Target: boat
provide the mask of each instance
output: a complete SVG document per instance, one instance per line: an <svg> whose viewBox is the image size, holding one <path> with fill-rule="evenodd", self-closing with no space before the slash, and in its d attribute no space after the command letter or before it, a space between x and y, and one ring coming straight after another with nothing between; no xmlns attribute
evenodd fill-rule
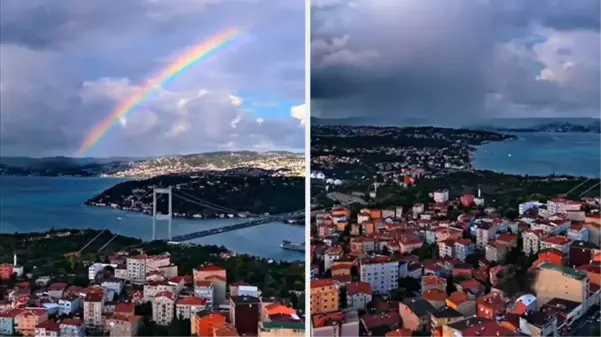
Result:
<svg viewBox="0 0 601 337"><path fill-rule="evenodd" d="M281 248L283 249L299 251L305 251L305 244L304 242L300 243L294 243L290 241L286 240L283 240L281 244Z"/></svg>

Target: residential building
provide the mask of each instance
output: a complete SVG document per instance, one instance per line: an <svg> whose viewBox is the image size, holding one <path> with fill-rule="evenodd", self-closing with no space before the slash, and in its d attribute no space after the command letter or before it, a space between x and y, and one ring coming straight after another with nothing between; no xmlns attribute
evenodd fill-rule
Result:
<svg viewBox="0 0 601 337"><path fill-rule="evenodd" d="M152 302L152 315L153 321L160 325L169 325L174 318L175 306L176 301L177 297L173 292L166 291L160 293L156 295Z"/></svg>
<svg viewBox="0 0 601 337"><path fill-rule="evenodd" d="M498 292L492 292L488 294L477 299L477 316L485 318L495 320L503 315L506 311L511 302L509 299L505 298Z"/></svg>
<svg viewBox="0 0 601 337"><path fill-rule="evenodd" d="M437 289L442 291L446 291L447 284L447 280L445 278L436 276L423 276L421 279L421 290L423 291L427 291L433 289Z"/></svg>
<svg viewBox="0 0 601 337"><path fill-rule="evenodd" d="M4 264L0 264L0 280L10 280L13 276L14 271L14 267L12 264L8 264L6 263Z"/></svg>
<svg viewBox="0 0 601 337"><path fill-rule="evenodd" d="M105 300L104 293L101 289L100 291L92 291L87 293L84 300L83 307L84 313L83 311L84 323L87 326L92 326L97 327L102 325L102 314Z"/></svg>
<svg viewBox="0 0 601 337"><path fill-rule="evenodd" d="M485 248L489 241L493 239L496 232L497 227L493 223L487 222L482 222L477 225L476 230L476 246L479 248Z"/></svg>
<svg viewBox="0 0 601 337"><path fill-rule="evenodd" d="M214 302L214 286L211 281L201 280L196 280L194 283L194 296L205 299L207 303L205 304L209 307L212 307Z"/></svg>
<svg viewBox="0 0 601 337"><path fill-rule="evenodd" d="M508 336L518 336L518 334L510 329L503 326L498 322L480 317L475 316L471 316L443 326L442 333L442 337L474 336L499 336L503 337Z"/></svg>
<svg viewBox="0 0 601 337"><path fill-rule="evenodd" d="M59 323L60 333L60 337L85 337L85 329L84 322L79 319L64 319Z"/></svg>
<svg viewBox="0 0 601 337"><path fill-rule="evenodd" d="M311 314L321 314L339 311L339 289L336 283L331 279L311 280Z"/></svg>
<svg viewBox="0 0 601 337"><path fill-rule="evenodd" d="M568 254L569 253L570 241L567 237L563 236L552 236L542 240L540 243L540 248L543 249L547 249L552 248L560 251L566 254Z"/></svg>
<svg viewBox="0 0 601 337"><path fill-rule="evenodd" d="M124 315L115 313L111 317L107 318L107 324L109 328L110 337L131 336L136 336L141 323L142 316L130 315Z"/></svg>
<svg viewBox="0 0 601 337"><path fill-rule="evenodd" d="M346 285L347 297L347 308L354 309L365 309L367 304L372 301L372 293L371 284L364 282L353 282Z"/></svg>
<svg viewBox="0 0 601 337"><path fill-rule="evenodd" d="M10 336L14 334L15 330L15 317L23 311L20 309L13 309L4 312L0 312L0 335L6 335Z"/></svg>
<svg viewBox="0 0 601 337"><path fill-rule="evenodd" d="M537 295L537 307L539 308L554 298L560 298L580 303L584 303L588 299L589 283L586 273L567 267L558 266L550 263L544 263L538 266L538 275L534 283L533 289Z"/></svg>
<svg viewBox="0 0 601 337"><path fill-rule="evenodd" d="M600 251L600 247L592 242L580 241L573 241L570 247L569 254L569 266L575 267L582 265L589 264L593 259L595 253Z"/></svg>
<svg viewBox="0 0 601 337"><path fill-rule="evenodd" d="M179 319L191 319L192 316L200 312L204 311L207 307L207 301L205 298L193 297L180 297L176 302L176 314Z"/></svg>
<svg viewBox="0 0 601 337"><path fill-rule="evenodd" d="M465 317L471 316L476 314L476 301L470 298L464 293L460 291L456 291L452 293L448 296L445 302L447 306L461 313Z"/></svg>
<svg viewBox="0 0 601 337"><path fill-rule="evenodd" d="M399 303L399 314L403 323L403 327L415 331L425 331L430 325L431 314L436 311L436 308L427 301L422 299L410 298Z"/></svg>
<svg viewBox="0 0 601 337"><path fill-rule="evenodd" d="M230 298L230 321L240 335L258 336L258 329L260 314L260 299L255 297L247 296L236 296Z"/></svg>
<svg viewBox="0 0 601 337"><path fill-rule="evenodd" d="M191 321L191 331L192 335L199 336L214 336L214 332L222 327L226 326L226 317L222 313L216 312L210 312L206 314L197 314L192 316Z"/></svg>
<svg viewBox="0 0 601 337"><path fill-rule="evenodd" d="M201 266L193 270L193 275L195 280L206 280L211 276L216 275L221 277L222 278L227 280L227 274L226 270L222 267L214 265L207 265L205 266Z"/></svg>
<svg viewBox="0 0 601 337"><path fill-rule="evenodd" d="M449 191L445 189L445 190L434 191L432 197L435 203L446 203L449 199Z"/></svg>
<svg viewBox="0 0 601 337"><path fill-rule="evenodd" d="M442 328L442 326L453 323L454 322L463 319L465 315L463 315L454 309L446 306L445 306L438 309L431 314L431 329L433 330L437 328Z"/></svg>
<svg viewBox="0 0 601 337"><path fill-rule="evenodd" d="M79 311L82 306L82 301L81 297L75 294L66 294L58 301L59 309L59 314L66 315L70 315L75 313Z"/></svg>
<svg viewBox="0 0 601 337"><path fill-rule="evenodd" d="M213 284L213 304L217 306L227 304L226 295L227 279L219 275L211 275L205 279Z"/></svg>
<svg viewBox="0 0 601 337"><path fill-rule="evenodd" d="M439 254L440 258L443 258L447 256L452 257L453 257L453 252L455 245L456 241L452 239L449 239L438 242Z"/></svg>
<svg viewBox="0 0 601 337"><path fill-rule="evenodd" d="M38 324L35 328L35 336L56 337L58 337L60 333L60 329L59 325L55 322L50 320L48 320Z"/></svg>
<svg viewBox="0 0 601 337"><path fill-rule="evenodd" d="M35 336L35 328L40 324L48 320L48 312L43 309L24 309L18 313L15 317L15 331L25 336Z"/></svg>
<svg viewBox="0 0 601 337"><path fill-rule="evenodd" d="M540 241L545 236L545 232L541 230L530 230L526 231L522 234L523 246L523 251L526 255L530 255L537 254L540 249Z"/></svg>
<svg viewBox="0 0 601 337"><path fill-rule="evenodd" d="M324 254L324 269L328 271L331 267L333 262L338 260L343 257L344 253L343 248L340 246L332 246L334 247L329 247Z"/></svg>
<svg viewBox="0 0 601 337"><path fill-rule="evenodd" d="M346 336L360 336L360 326L361 322L357 316L357 311L352 311L328 313L330 314L313 315L312 320L311 335L317 337L329 337L334 336L339 337Z"/></svg>
<svg viewBox="0 0 601 337"><path fill-rule="evenodd" d="M543 337L548 336L557 336L557 321L556 317L552 315L548 315L542 312L538 311L528 312L520 317L519 326L519 330L525 334L531 336L539 336Z"/></svg>
<svg viewBox="0 0 601 337"><path fill-rule="evenodd" d="M508 252L508 247L505 245L495 241L494 242L490 242L486 245L485 250L485 256L486 260L493 262L503 262Z"/></svg>
<svg viewBox="0 0 601 337"><path fill-rule="evenodd" d="M290 321L264 321L259 323L258 336L261 337L277 337L281 336L300 337L305 337L305 329L304 322L297 320L292 320Z"/></svg>
<svg viewBox="0 0 601 337"><path fill-rule="evenodd" d="M365 258L360 261L359 270L360 280L370 284L374 294L387 294L398 288L399 268L399 262L389 257L378 256L371 258Z"/></svg>
<svg viewBox="0 0 601 337"><path fill-rule="evenodd" d="M465 261L465 260L469 255L473 254L475 249L475 245L471 240L467 239L461 239L455 242L454 251L455 252L454 257L461 261Z"/></svg>
<svg viewBox="0 0 601 337"><path fill-rule="evenodd" d="M589 239L589 231L588 227L585 226L580 224L573 224L575 225L571 225L567 232L567 236L569 240L576 241L574 240L584 241L588 241Z"/></svg>

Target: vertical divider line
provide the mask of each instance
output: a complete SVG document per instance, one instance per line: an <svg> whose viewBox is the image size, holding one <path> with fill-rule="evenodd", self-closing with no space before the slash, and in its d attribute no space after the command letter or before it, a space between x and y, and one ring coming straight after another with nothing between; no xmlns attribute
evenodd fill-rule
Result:
<svg viewBox="0 0 601 337"><path fill-rule="evenodd" d="M304 118L305 136L305 241L305 332L305 336L311 336L311 321L310 298L310 282L311 260L311 242L310 238L311 224L311 213L310 174L311 171L310 164L311 145L310 140L311 82L310 84L311 72L311 26L310 24L311 20L310 16L311 10L311 0L305 0L305 93L305 114Z"/></svg>

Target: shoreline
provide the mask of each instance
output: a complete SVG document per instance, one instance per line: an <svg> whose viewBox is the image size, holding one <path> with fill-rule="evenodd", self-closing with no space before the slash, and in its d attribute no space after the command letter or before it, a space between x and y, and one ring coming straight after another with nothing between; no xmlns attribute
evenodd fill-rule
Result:
<svg viewBox="0 0 601 337"><path fill-rule="evenodd" d="M600 135L596 133L569 132L509 132L505 133L501 132L500 133L517 137L503 140L490 142L480 145L474 146L470 152L470 166L473 172L480 171L489 171L501 174L514 176L536 178L540 179L559 178L581 178L594 180L597 179L601 179L601 174L597 173L597 175L581 175L562 173L554 173L542 175L531 173L521 173L509 172L496 169L482 168L476 168L475 164L477 157L477 151L484 151L483 147L495 144L499 144L511 141L523 141L527 139L521 135L524 134L535 134L548 135L555 134L564 135L568 134L581 135ZM511 158L513 157L509 156L507 157Z"/></svg>
<svg viewBox="0 0 601 337"><path fill-rule="evenodd" d="M147 240L129 235L126 235L106 229L101 229L87 228L83 229L71 228L60 228L56 229L52 228L45 231L0 233L0 237L26 237L22 240L31 241L36 241L48 239L56 239L67 238L75 235L79 235L88 232L93 232L99 234L104 231L111 235L118 235L117 238L136 240L139 242L128 247L135 248L141 245L157 243L165 243L169 245L176 246L201 247L215 247L226 250L226 254L232 256L246 256L258 260L271 260L278 263L305 264L304 252L291 250L286 250L299 253L299 259L289 260L275 258L240 252L224 245L208 244L199 244L191 242L171 242L165 239Z"/></svg>

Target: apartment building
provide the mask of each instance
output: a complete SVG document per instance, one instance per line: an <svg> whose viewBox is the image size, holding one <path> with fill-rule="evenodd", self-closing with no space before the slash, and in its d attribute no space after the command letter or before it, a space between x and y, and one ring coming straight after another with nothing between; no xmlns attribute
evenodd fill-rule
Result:
<svg viewBox="0 0 601 337"><path fill-rule="evenodd" d="M4 335L9 336L13 335L15 331L14 329L15 325L15 317L21 313L22 309L12 309L4 312L0 312L0 335Z"/></svg>
<svg viewBox="0 0 601 337"><path fill-rule="evenodd" d="M191 321L191 334L195 336L213 336L215 331L227 325L226 318L224 314L217 312L210 312L206 314L197 314L192 316Z"/></svg>
<svg viewBox="0 0 601 337"><path fill-rule="evenodd" d="M207 300L203 298L193 297L187 296L189 297L183 297L179 298L176 302L176 314L179 319L190 319L194 315L205 310L207 307Z"/></svg>
<svg viewBox="0 0 601 337"><path fill-rule="evenodd" d="M360 335L360 322L355 311L348 311L346 312L336 312L328 314L314 315L312 320L311 335L317 337L329 337L333 336L337 337L348 336L348 337Z"/></svg>
<svg viewBox="0 0 601 337"><path fill-rule="evenodd" d="M340 246L332 246L334 247L329 247L324 254L324 269L328 271L331 267L333 262L338 260L342 258L344 254L343 248Z"/></svg>
<svg viewBox="0 0 601 337"><path fill-rule="evenodd" d="M230 321L240 335L254 336L258 336L258 331L260 315L261 302L259 298L248 296L235 296L230 298Z"/></svg>
<svg viewBox="0 0 601 337"><path fill-rule="evenodd" d="M212 282L203 280L196 280L194 284L194 296L205 299L207 303L205 304L209 307L212 307L214 303L214 286Z"/></svg>
<svg viewBox="0 0 601 337"><path fill-rule="evenodd" d="M540 249L555 249L564 253L568 255L570 246L570 241L567 237L563 236L551 236L544 239L540 241Z"/></svg>
<svg viewBox="0 0 601 337"><path fill-rule="evenodd" d="M558 298L572 301L580 303L585 303L588 297L589 291L589 282L586 273L568 267L558 266L547 262L538 266L538 275L534 283L533 289L537 295L537 309L554 298Z"/></svg>
<svg viewBox="0 0 601 337"><path fill-rule="evenodd" d="M300 321L281 322L279 321L267 321L265 322L260 322L259 325L258 337L278 337L282 336L299 337L305 337L305 331L304 322Z"/></svg>
<svg viewBox="0 0 601 337"><path fill-rule="evenodd" d="M438 243L439 253L440 258L443 258L447 256L452 257L453 257L453 254L456 241L452 239L447 239Z"/></svg>
<svg viewBox="0 0 601 337"><path fill-rule="evenodd" d="M509 247L504 244L494 241L496 242L490 242L486 245L485 250L485 256L488 261L495 262L502 262L504 261L509 249Z"/></svg>
<svg viewBox="0 0 601 337"><path fill-rule="evenodd" d="M35 336L35 330L38 325L48 320L48 312L43 309L24 309L17 314L14 321L15 325L15 331L25 336Z"/></svg>
<svg viewBox="0 0 601 337"><path fill-rule="evenodd" d="M475 245L471 240L467 239L461 239L457 241L456 241L454 246L455 258L456 258L461 261L465 261L466 257L474 253L475 249Z"/></svg>
<svg viewBox="0 0 601 337"><path fill-rule="evenodd" d="M177 297L174 293L167 291L156 294L152 302L152 315L153 321L160 325L169 325L172 321L174 317L175 305Z"/></svg>
<svg viewBox="0 0 601 337"><path fill-rule="evenodd" d="M540 243L542 239L545 235L545 232L541 230L530 230L524 232L522 236L523 242L523 251L527 256L537 254L540 249Z"/></svg>
<svg viewBox="0 0 601 337"><path fill-rule="evenodd" d="M553 213L567 214L570 211L580 211L582 207L582 203L581 202L569 200L561 198L556 198L551 200L547 201L547 207L550 212Z"/></svg>
<svg viewBox="0 0 601 337"><path fill-rule="evenodd" d="M102 315L105 299L104 292L96 290L88 293L85 297L83 305L84 313L83 311L84 323L86 326L97 327L102 325Z"/></svg>
<svg viewBox="0 0 601 337"><path fill-rule="evenodd" d="M79 319L64 319L59 323L60 333L60 337L85 337L85 327L83 321Z"/></svg>
<svg viewBox="0 0 601 337"><path fill-rule="evenodd" d="M39 324L35 327L35 336L54 337L58 337L60 333L60 328L58 324L53 321L48 320L43 322Z"/></svg>
<svg viewBox="0 0 601 337"><path fill-rule="evenodd" d="M331 279L311 280L311 310L312 314L321 314L339 311L339 289L337 284Z"/></svg>
<svg viewBox="0 0 601 337"><path fill-rule="evenodd" d="M496 227L493 223L489 222L482 222L477 225L475 232L476 232L476 246L479 248L484 249L489 241L493 239L496 232Z"/></svg>
<svg viewBox="0 0 601 337"><path fill-rule="evenodd" d="M581 241L588 241L589 239L589 228L581 224L573 224L575 225L571 225L567 232L567 236L569 240L576 241L576 240Z"/></svg>
<svg viewBox="0 0 601 337"><path fill-rule="evenodd" d="M360 262L359 269L360 280L370 284L374 294L388 294L392 291L398 288L399 268L399 262L388 257L380 256L362 259Z"/></svg>
<svg viewBox="0 0 601 337"><path fill-rule="evenodd" d="M136 336L141 323L142 316L130 315L128 316L120 314L113 314L111 317L107 318L107 325L109 328L109 333L111 337L128 336Z"/></svg>
<svg viewBox="0 0 601 337"><path fill-rule="evenodd" d="M354 309L365 309L367 304L372 301L372 293L371 284L364 282L353 282L346 285L347 297L347 308Z"/></svg>

